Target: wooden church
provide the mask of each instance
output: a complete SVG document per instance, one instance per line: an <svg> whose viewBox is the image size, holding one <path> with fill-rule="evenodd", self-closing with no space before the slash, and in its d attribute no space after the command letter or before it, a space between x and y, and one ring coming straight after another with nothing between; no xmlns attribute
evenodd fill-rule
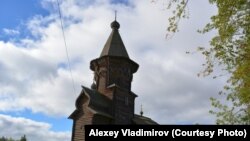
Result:
<svg viewBox="0 0 250 141"><path fill-rule="evenodd" d="M76 108L74 112L68 117L73 120L72 137L72 141L85 141L84 129L84 125L91 124L158 124L149 118L142 115L142 110L140 115L135 114L134 109L136 94L131 91L131 83L133 79L133 74L137 71L139 66L137 63L130 59L120 35L118 30L119 30L120 25L116 20L111 23L112 31L103 49L99 58L95 59L90 62L90 68L94 73L94 82L90 89L82 85L82 90L75 103Z"/></svg>

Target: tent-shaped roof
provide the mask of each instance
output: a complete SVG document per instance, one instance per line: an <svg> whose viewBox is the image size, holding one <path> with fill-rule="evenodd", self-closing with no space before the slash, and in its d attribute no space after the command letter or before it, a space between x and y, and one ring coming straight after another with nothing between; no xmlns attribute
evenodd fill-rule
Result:
<svg viewBox="0 0 250 141"><path fill-rule="evenodd" d="M120 26L120 24L116 21L112 22L111 25L112 31L101 53L100 57L105 56L116 56L129 58L128 54L125 47L118 30Z"/></svg>

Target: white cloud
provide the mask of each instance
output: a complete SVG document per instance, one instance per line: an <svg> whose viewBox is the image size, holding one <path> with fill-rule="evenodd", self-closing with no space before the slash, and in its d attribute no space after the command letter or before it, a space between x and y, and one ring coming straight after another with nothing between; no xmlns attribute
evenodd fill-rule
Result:
<svg viewBox="0 0 250 141"><path fill-rule="evenodd" d="M170 40L165 39L167 20L169 12L162 10L161 4L157 5L150 3L150 1L130 1L132 5L117 5L101 0L88 3L80 3L80 1L75 1L69 0L62 3L61 7L64 18L66 40L71 61L73 77L75 82L76 90L76 94L73 90L70 74L68 69L59 65L67 63L65 51L59 19L55 12L46 17L35 17L28 22L28 28L39 38L38 40L28 39L21 39L22 44L17 44L13 42L0 42L0 107L0 111L18 111L26 109L30 109L34 112L41 112L51 116L68 116L74 109L74 103L76 98L80 92L80 85L90 86L92 79L92 73L89 68L89 62L99 56L101 50L111 31L110 24L114 18L113 8L118 10L118 20L121 25L120 32L129 54L132 59L140 64L139 70L134 76L134 80L132 86L134 92L138 94L136 109L137 113L141 102L144 106L145 114L162 123L212 123L214 119L207 113L210 107L209 96L215 96L222 86L225 80L212 80L209 78L197 78L196 74L201 70L201 65L204 59L201 55L186 55L184 51L193 50L198 46L208 46L208 41L212 34L202 35L197 34L195 29L203 27L215 9L209 7L207 3L203 1L194 1L190 2L190 19L180 23L180 31ZM50 0L46 0L44 6L50 2ZM204 7L196 6L197 4L204 5Z"/></svg>
<svg viewBox="0 0 250 141"><path fill-rule="evenodd" d="M21 33L17 30L4 28L3 31L5 34L10 35L17 35Z"/></svg>
<svg viewBox="0 0 250 141"><path fill-rule="evenodd" d="M47 140L52 141L69 141L71 136L71 133L69 132L57 132L51 131L51 125L48 124L43 122L38 122L28 119L20 117L13 117L6 115L4 115L0 114L0 130L1 128L0 136L10 137L16 139L18 139L25 134L28 140L33 141L43 141Z"/></svg>

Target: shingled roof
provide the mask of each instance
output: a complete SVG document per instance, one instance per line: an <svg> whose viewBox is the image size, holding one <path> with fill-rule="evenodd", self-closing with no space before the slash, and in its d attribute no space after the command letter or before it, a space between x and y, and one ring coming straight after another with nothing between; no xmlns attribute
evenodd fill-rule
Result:
<svg viewBox="0 0 250 141"><path fill-rule="evenodd" d="M93 113L101 115L109 118L113 118L110 112L111 107L111 103L112 101L103 95L98 92L98 91L82 86L82 91L78 97L76 101L76 110L68 117L72 119L73 119L75 114L77 114L78 111L79 113L80 107L79 109L78 105L80 106L82 105L79 105L84 98L87 98L88 106Z"/></svg>
<svg viewBox="0 0 250 141"><path fill-rule="evenodd" d="M74 119L75 115L77 115L78 112L81 112L79 107L77 105L78 105L82 102L79 102L85 98L89 99L85 102L89 102L88 106L93 113L96 114L100 115L113 119L113 117L110 110L112 109L112 101L105 96L98 92L98 91L82 86L82 91L78 97L76 101L76 110L69 116L70 119ZM148 125L153 125L157 124L156 122L149 118L144 116L136 115L135 113L134 117L131 122L133 122L130 124Z"/></svg>
<svg viewBox="0 0 250 141"><path fill-rule="evenodd" d="M120 26L118 22L116 21L115 21L111 23L112 32L111 33L101 53L100 57L105 56L116 56L129 58L129 56L127 52L125 47L118 30Z"/></svg>

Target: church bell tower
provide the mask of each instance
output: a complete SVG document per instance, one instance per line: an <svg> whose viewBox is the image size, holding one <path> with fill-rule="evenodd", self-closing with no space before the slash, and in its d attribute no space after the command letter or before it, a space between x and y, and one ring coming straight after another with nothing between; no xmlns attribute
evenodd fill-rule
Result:
<svg viewBox="0 0 250 141"><path fill-rule="evenodd" d="M94 73L94 82L90 88L82 86L82 90L75 103L76 108L73 113L68 117L73 120L72 135L72 141L85 141L85 130L84 125L93 124L158 124L149 118L142 115L136 115L134 112L136 94L131 91L131 85L133 78L133 74L137 71L139 66L137 63L130 59L123 42L119 33L120 24L116 20L111 23L112 31L105 44L100 56L90 62L90 68Z"/></svg>
<svg viewBox="0 0 250 141"><path fill-rule="evenodd" d="M131 83L133 79L133 74L137 71L139 66L137 63L130 59L123 42L119 33L120 24L116 20L111 23L112 32L106 42L99 58L95 59L90 62L90 68L94 73L94 77L95 87L97 91L106 96L113 101L113 112L112 112L116 119L113 123L122 124L128 124L133 116L134 112L134 100L136 96L131 90Z"/></svg>

